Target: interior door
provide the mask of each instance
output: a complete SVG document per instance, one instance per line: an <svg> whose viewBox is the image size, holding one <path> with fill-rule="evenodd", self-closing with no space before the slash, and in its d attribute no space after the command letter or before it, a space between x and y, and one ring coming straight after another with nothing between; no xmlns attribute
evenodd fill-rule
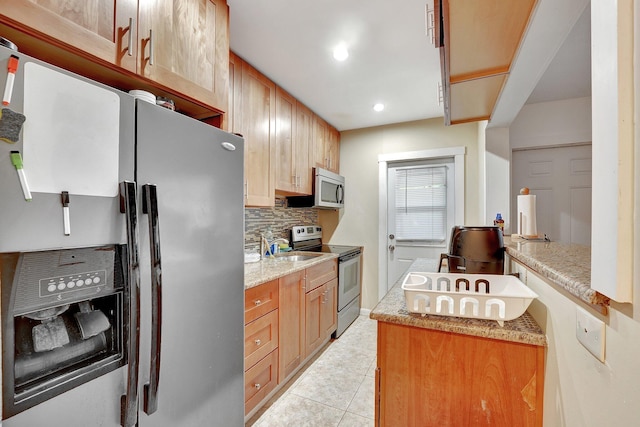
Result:
<svg viewBox="0 0 640 427"><path fill-rule="evenodd" d="M531 194L536 194L536 208L537 230L540 235L546 234L553 241L591 245L591 182L592 178L591 167L592 157L590 144L572 146L512 151L512 207L510 227L513 233L517 225L517 196L521 188L528 187Z"/></svg>
<svg viewBox="0 0 640 427"><path fill-rule="evenodd" d="M446 252L451 228L454 226L455 174L453 157L412 162L390 163L388 168L387 191L388 222L387 226L388 234L387 282L389 287L396 282L416 258L426 258L438 260L441 253Z"/></svg>

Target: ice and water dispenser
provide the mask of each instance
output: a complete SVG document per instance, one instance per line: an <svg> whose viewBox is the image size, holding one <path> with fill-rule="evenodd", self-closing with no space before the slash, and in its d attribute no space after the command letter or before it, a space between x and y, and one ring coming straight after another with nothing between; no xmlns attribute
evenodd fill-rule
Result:
<svg viewBox="0 0 640 427"><path fill-rule="evenodd" d="M126 246L110 245L97 247L28 252L0 253L0 270L2 313L3 419L126 364L124 338L128 314L125 302Z"/></svg>

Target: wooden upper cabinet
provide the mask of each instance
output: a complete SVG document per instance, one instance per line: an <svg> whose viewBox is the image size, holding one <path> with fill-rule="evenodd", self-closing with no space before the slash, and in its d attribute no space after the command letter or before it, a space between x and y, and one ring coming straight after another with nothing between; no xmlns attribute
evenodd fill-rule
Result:
<svg viewBox="0 0 640 427"><path fill-rule="evenodd" d="M275 206L275 175L274 171L275 161L275 84L244 61L242 61L241 117L242 115L241 133L245 139L245 206Z"/></svg>
<svg viewBox="0 0 640 427"><path fill-rule="evenodd" d="M329 162L328 169L336 173L339 173L340 142L340 135L339 131L331 126L329 126L328 131L328 135L327 142L328 146L327 149Z"/></svg>
<svg viewBox="0 0 640 427"><path fill-rule="evenodd" d="M171 0L139 0L138 47L138 72L152 80L210 105L225 108L228 102L229 83L228 78L229 49L228 32L228 6L224 0L182 0L178 2Z"/></svg>
<svg viewBox="0 0 640 427"><path fill-rule="evenodd" d="M129 71L136 72L137 10L138 5L137 0L86 1L81 0L52 1L48 0L12 0L0 2L0 13L2 21L24 32L39 38L43 38L50 42L67 48L81 51L107 62L115 64Z"/></svg>
<svg viewBox="0 0 640 427"><path fill-rule="evenodd" d="M324 120L319 117L314 115L313 130L313 139L312 162L314 167L328 168L328 158L325 150L328 131L328 124Z"/></svg>
<svg viewBox="0 0 640 427"><path fill-rule="evenodd" d="M441 19L436 18L436 38L440 53L443 81L443 89L445 105L445 124L452 124L489 119L521 42L537 0L494 0L487 2L467 2L459 0L436 0L435 5L436 12Z"/></svg>
<svg viewBox="0 0 640 427"><path fill-rule="evenodd" d="M276 190L293 193L297 191L298 177L296 167L295 146L297 107L295 98L279 87L276 87L276 153L275 173L276 177Z"/></svg>
<svg viewBox="0 0 640 427"><path fill-rule="evenodd" d="M17 43L20 51L82 75L122 89L144 89L159 95L175 98L177 109L198 118L210 118L226 110L229 96L229 67L228 7L225 0L103 0L97 1L75 0L56 1L46 0L12 0L0 2L0 29L4 36Z"/></svg>
<svg viewBox="0 0 640 427"><path fill-rule="evenodd" d="M313 139L313 113L296 99L281 88L276 87L276 162L275 166L276 182L276 191L285 194L304 194L308 195L312 193L311 182L311 166L309 160L309 151L310 143Z"/></svg>
<svg viewBox="0 0 640 427"><path fill-rule="evenodd" d="M339 172L339 132L318 116L315 116L314 121L313 161L313 166L327 169L337 173Z"/></svg>
<svg viewBox="0 0 640 427"><path fill-rule="evenodd" d="M229 58L229 92L227 114L225 114L222 128L233 133L242 133L242 128L241 124L242 120L241 109L242 77L242 59L230 51Z"/></svg>
<svg viewBox="0 0 640 427"><path fill-rule="evenodd" d="M312 194L312 172L311 151L313 144L313 112L299 102L297 102L295 153L298 182L297 193L309 195Z"/></svg>

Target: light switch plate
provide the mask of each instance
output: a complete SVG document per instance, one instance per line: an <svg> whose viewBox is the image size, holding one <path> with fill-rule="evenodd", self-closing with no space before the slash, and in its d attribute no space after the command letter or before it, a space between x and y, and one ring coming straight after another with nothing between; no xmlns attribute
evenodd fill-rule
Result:
<svg viewBox="0 0 640 427"><path fill-rule="evenodd" d="M577 307L576 318L576 336L579 342L591 353L603 363L605 360L605 323L580 307Z"/></svg>

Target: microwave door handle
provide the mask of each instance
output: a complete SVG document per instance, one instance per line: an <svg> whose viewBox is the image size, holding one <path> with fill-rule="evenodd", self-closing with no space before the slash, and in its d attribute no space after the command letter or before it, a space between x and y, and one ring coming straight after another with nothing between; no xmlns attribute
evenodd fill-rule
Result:
<svg viewBox="0 0 640 427"><path fill-rule="evenodd" d="M143 199L143 213L148 215L150 247L151 286L152 296L151 301L152 305L151 346L149 383L144 385L144 411L149 415L153 414L158 408L158 390L160 373L162 316L162 276L159 221L158 217L157 186L145 183L142 187Z"/></svg>
<svg viewBox="0 0 640 427"><path fill-rule="evenodd" d="M344 189L343 185L338 185L337 190L337 201L339 204L343 204L344 202Z"/></svg>
<svg viewBox="0 0 640 427"><path fill-rule="evenodd" d="M139 297L140 281L138 250L138 240L136 194L136 182L125 181L120 184L120 211L126 215L127 244L128 248L127 252L128 260L127 265L129 308L129 320L127 340L128 357L127 380L125 394L121 396L121 426L126 427L132 427L138 424L138 382L139 348L140 312L140 301Z"/></svg>

